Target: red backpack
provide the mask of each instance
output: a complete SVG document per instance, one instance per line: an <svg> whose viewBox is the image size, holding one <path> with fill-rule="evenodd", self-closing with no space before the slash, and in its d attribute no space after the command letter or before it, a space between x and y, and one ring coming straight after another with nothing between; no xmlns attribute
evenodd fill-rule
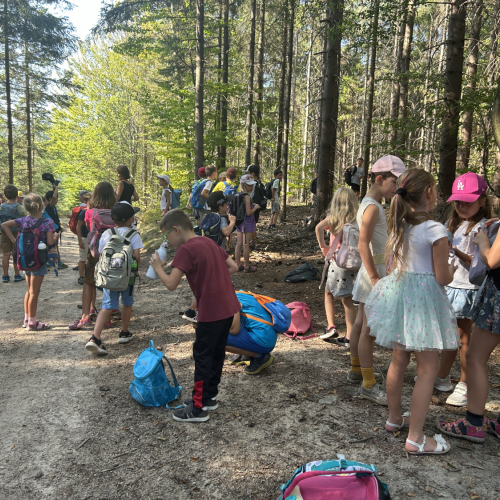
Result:
<svg viewBox="0 0 500 500"><path fill-rule="evenodd" d="M79 213L80 213L82 209L86 209L86 207L79 206L74 208L73 207L71 217L69 223L69 227L72 233L77 234L77 230L76 232L77 226Z"/></svg>

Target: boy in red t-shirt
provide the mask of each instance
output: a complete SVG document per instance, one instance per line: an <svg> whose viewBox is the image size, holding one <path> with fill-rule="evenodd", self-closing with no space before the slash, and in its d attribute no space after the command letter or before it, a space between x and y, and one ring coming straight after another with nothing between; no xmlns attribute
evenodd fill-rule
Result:
<svg viewBox="0 0 500 500"><path fill-rule="evenodd" d="M163 269L164 263L157 254L153 255L150 262L163 284L171 291L175 290L184 274L194 294L198 309L198 320L196 330L196 339L193 345L193 355L195 363L194 387L192 397L184 402L185 408L175 412L172 419L182 422L203 422L209 419L208 410L215 410L218 406L216 401L225 355L225 348L234 315L241 309L229 276L239 271L236 264L221 247L208 238L196 236L190 219L181 209L175 209L164 215L160 223L160 229L164 234L163 239L178 252L173 260L171 274L167 275Z"/></svg>

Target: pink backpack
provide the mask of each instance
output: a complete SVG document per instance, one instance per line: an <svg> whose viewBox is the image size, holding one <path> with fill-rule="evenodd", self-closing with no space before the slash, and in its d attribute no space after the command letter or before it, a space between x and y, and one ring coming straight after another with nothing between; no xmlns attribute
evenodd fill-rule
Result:
<svg viewBox="0 0 500 500"><path fill-rule="evenodd" d="M290 327L287 333L283 334L292 339L298 338L304 340L312 338L317 336L312 324L312 318L309 306L302 302L293 302L286 305L287 308L291 310L291 318L292 316ZM307 333L310 329L315 332L313 335L297 337L297 335Z"/></svg>
<svg viewBox="0 0 500 500"><path fill-rule="evenodd" d="M92 224L90 232L88 233L87 240L89 244L89 250L93 258L99 258L100 255L99 250L99 243L101 235L108 229L116 227L116 223L111 219L111 209L93 209L92 220Z"/></svg>

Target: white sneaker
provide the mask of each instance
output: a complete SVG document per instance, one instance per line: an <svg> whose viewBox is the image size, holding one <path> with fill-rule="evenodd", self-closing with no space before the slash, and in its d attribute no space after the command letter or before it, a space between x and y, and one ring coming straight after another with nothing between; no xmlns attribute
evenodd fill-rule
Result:
<svg viewBox="0 0 500 500"><path fill-rule="evenodd" d="M454 392L447 398L446 403L447 404L454 406L464 407L467 406L467 383L459 382L455 388Z"/></svg>
<svg viewBox="0 0 500 500"><path fill-rule="evenodd" d="M434 388L442 392L449 392L453 390L453 386L451 382L450 376L449 374L446 378L442 379L438 377L436 377L434 384ZM417 376L415 376L414 380L416 383L417 379Z"/></svg>

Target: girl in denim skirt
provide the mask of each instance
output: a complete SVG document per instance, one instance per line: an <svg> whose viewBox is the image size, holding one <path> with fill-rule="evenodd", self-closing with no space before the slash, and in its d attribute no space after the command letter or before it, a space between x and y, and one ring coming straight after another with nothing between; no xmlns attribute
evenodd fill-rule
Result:
<svg viewBox="0 0 500 500"><path fill-rule="evenodd" d="M455 406L467 406L467 371L466 354L470 343L472 324L470 317L471 312L479 287L469 282L469 268L474 252L474 245L473 240L479 229L491 215L490 201L486 195L487 185L482 177L470 171L455 180L452 190L452 195L447 202L454 202L453 211L451 216L447 223L447 228L453 235L453 248L456 255L454 259L457 267L452 283L446 287L446 291L457 320L460 336L460 353L461 377L453 392L448 398L446 403ZM435 388L445 392L453 390L450 378L450 372L457 354L453 351L444 351L441 357L440 366L435 383Z"/></svg>

